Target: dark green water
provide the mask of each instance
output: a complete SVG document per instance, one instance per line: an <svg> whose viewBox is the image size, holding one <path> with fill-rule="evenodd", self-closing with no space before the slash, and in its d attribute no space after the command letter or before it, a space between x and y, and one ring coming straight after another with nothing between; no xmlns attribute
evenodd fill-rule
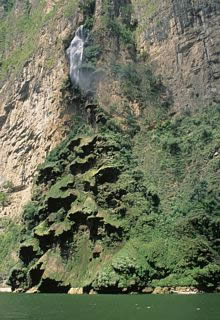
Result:
<svg viewBox="0 0 220 320"><path fill-rule="evenodd" d="M216 294L187 296L165 295L160 296L148 295L137 295L129 296L111 295L85 296L55 295L43 294L39 295L5 294L0 294L0 320L64 320L132 320L220 320L220 295Z"/></svg>

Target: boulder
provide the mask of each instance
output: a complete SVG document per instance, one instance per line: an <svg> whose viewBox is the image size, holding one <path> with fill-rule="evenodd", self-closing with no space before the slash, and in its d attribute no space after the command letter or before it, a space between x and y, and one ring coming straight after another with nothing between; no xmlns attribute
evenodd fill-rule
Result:
<svg viewBox="0 0 220 320"><path fill-rule="evenodd" d="M69 289L68 294L83 294L83 288L70 288L70 291Z"/></svg>
<svg viewBox="0 0 220 320"><path fill-rule="evenodd" d="M150 294L155 290L151 287L146 287L142 289L142 293L146 294Z"/></svg>
<svg viewBox="0 0 220 320"><path fill-rule="evenodd" d="M170 293L170 288L168 287L156 287L153 291L152 293L155 294L166 294Z"/></svg>

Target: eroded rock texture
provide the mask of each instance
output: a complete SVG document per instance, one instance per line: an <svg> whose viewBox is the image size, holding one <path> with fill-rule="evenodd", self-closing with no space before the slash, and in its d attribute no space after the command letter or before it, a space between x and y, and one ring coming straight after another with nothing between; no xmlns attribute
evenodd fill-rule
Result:
<svg viewBox="0 0 220 320"><path fill-rule="evenodd" d="M63 139L68 128L65 124L70 118L74 109L74 105L69 104L67 108L62 103L62 87L68 75L67 61L65 55L65 40L73 34L77 24L81 20L74 10L70 19L66 19L61 8L56 13L56 24L50 21L44 25L37 36L32 42L37 41L36 47L33 56L27 59L22 69L19 73L9 73L8 79L4 82L0 91L1 100L0 103L0 183L6 181L10 181L17 187L17 191L22 190L11 195L11 205L0 209L2 215L14 215L19 214L21 209L24 204L30 197L30 189L35 171L37 166L45 157L47 152ZM55 4L50 1L46 5L44 14L50 15ZM20 2L14 7L15 15L21 15L24 9L19 7ZM33 10L38 10L34 7L40 4L38 1L33 1ZM21 46L18 38L18 48Z"/></svg>
<svg viewBox="0 0 220 320"><path fill-rule="evenodd" d="M140 24L141 36L138 35L141 50L149 55L155 67L157 73L160 74L172 93L176 108L182 108L189 109L196 105L199 106L208 104L214 101L219 103L220 97L220 72L219 61L220 43L219 41L220 5L218 1L207 1L175 0L173 1L156 1L153 10L147 4L145 10L140 10L140 6L144 6L141 1L133 2L137 10L137 14Z"/></svg>
<svg viewBox="0 0 220 320"><path fill-rule="evenodd" d="M40 167L32 200L25 208L23 218L25 223L24 236L19 250L20 265L13 270L10 277L10 283L13 290L20 288L24 290L37 290L41 292L68 292L70 288L83 287L86 292L92 289L105 292L122 292L125 282L130 291L136 286L143 288L143 283L146 276L141 274L141 267L136 262L136 258L126 257L124 269L116 259L114 269L110 268L105 271L106 262L112 260L114 256L124 245L124 239L129 238L127 226L134 227L139 204L145 209L145 215L149 214L148 210L153 202L152 197L147 191L143 181L135 178L138 172L128 170L128 163L131 159L131 147L123 133L118 134L103 128L101 133L74 137L69 136L62 147L55 149L44 164ZM133 281L127 277L131 273ZM133 196L137 199L137 203L133 200ZM112 280L109 271L113 274ZM122 152L126 149L126 155Z"/></svg>
<svg viewBox="0 0 220 320"><path fill-rule="evenodd" d="M1 208L1 214L11 216L19 213L22 206L31 198L17 221L22 221L23 230L20 235L19 261L11 271L10 282L12 289L33 292L81 292L122 293L151 291L154 286L194 286L206 290L213 290L219 286L219 197L216 178L219 173L219 133L217 129L219 121L219 106L213 102L219 102L219 41L218 37L219 5L218 1L183 1L109 0L85 1L69 0L44 2L33 0L30 7L25 8L16 1L13 11L23 34L5 48L0 70L1 95L0 114L0 182L12 181L14 185L8 206ZM90 38L85 49L84 70L90 70L100 85L89 93L70 83L66 51L78 27L83 24L89 29ZM31 30L27 32L27 21L35 13ZM35 35L34 49L28 45L27 38L31 39ZM3 258L13 256L11 247ZM1 236L3 246L11 241ZM7 233L8 227L3 226L1 235ZM26 15L27 20L22 18L22 10L27 10ZM37 166L41 163L36 177L33 182ZM4 276L9 273L5 266ZM1 8L0 15L5 14ZM33 184L32 196L30 189Z"/></svg>

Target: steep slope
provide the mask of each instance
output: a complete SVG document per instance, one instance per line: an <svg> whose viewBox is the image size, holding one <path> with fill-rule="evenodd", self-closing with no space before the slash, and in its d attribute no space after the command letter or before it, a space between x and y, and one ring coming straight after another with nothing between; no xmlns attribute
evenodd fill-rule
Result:
<svg viewBox="0 0 220 320"><path fill-rule="evenodd" d="M155 67L156 71L166 83L172 94L176 109L190 109L196 106L206 106L214 101L219 102L220 75L219 58L219 37L220 5L219 1L213 1L199 0L195 1L189 0L176 0L156 1L134 0L133 2L139 23L138 32L138 41L140 49L142 53L148 55Z"/></svg>
<svg viewBox="0 0 220 320"><path fill-rule="evenodd" d="M17 214L20 222L19 208L31 197L31 201L26 205L22 214L23 230L16 230L20 236L19 263L11 270L9 282L14 290L28 290L44 292L66 292L71 288L81 288L85 292L140 292L151 286L194 286L204 290L213 290L218 287L220 270L219 187L219 155L220 141L218 126L220 115L217 93L218 77L209 75L210 60L206 60L204 52L213 46L213 57L218 53L218 43L210 45L217 33L211 21L218 18L218 3L214 1L162 1L92 1L44 2L32 1L26 14L18 1L4 19L4 24L9 23L11 17L16 15L22 29L20 57L13 40L5 50L1 69L2 93L6 97L2 107L1 149L2 181L13 180L14 186L7 182L1 195L11 192L11 206L5 199L2 214ZM87 30L81 64L78 69L77 83L71 83L68 74L68 57L66 50L81 24ZM12 245L17 240L10 237L14 225L5 226L4 221L4 230L9 229L1 236L9 252L1 250L3 258L11 255ZM181 62L176 48L184 43L185 47ZM37 47L29 48L28 41L35 34ZM36 171L31 195L30 191L36 166L46 157L45 162ZM20 65L15 64L15 72L11 72L15 52ZM192 13L198 12L203 18L200 25ZM13 262L1 268L3 277ZM192 59L197 59L198 69L192 68ZM216 58L212 65L218 70L219 64ZM208 25L209 32L204 35L204 28ZM45 154L63 140L53 151ZM33 23L30 34L27 29ZM56 20L56 30L52 27ZM9 79L5 79L6 71Z"/></svg>
<svg viewBox="0 0 220 320"><path fill-rule="evenodd" d="M9 228L16 229L23 206L30 198L32 181L37 166L45 157L47 152L64 138L68 129L66 122L71 118L74 107L61 104L62 96L61 90L68 73L67 62L65 56L65 42L68 37L73 34L76 24L80 22L80 16L76 13L77 1L56 1L38 1L34 0L29 2L19 1L14 1L14 6L9 10L4 11L0 24L0 80L1 86L0 97L0 178L1 184L11 185L10 192L6 195L9 201L2 201L0 209L1 223L1 232L2 247L1 251L4 255L1 260L3 266L1 272L3 278L8 272L8 268L14 264L17 258L15 253L18 229L13 238L10 232L3 232L8 224L8 218L17 224ZM1 192L1 199L5 200L5 188ZM24 3L30 3L25 8Z"/></svg>
<svg viewBox="0 0 220 320"><path fill-rule="evenodd" d="M5 56L1 65L1 78L2 82L1 97L1 157L1 181L11 181L16 186L30 186L34 171L49 149L61 140L66 131L62 124L68 119L69 110L62 110L60 102L62 95L60 91L67 72L64 47L63 42L75 26L76 22L71 12L71 21L67 18L71 11L65 16L64 8L60 6L50 7L48 2L35 2L36 4L31 12L24 13L22 8L18 11L11 11L2 23L5 47ZM15 215L15 209L20 201L25 202L19 198L12 210ZM58 22L54 31L54 21ZM17 18L13 19L16 13ZM44 9L44 15L41 14Z"/></svg>

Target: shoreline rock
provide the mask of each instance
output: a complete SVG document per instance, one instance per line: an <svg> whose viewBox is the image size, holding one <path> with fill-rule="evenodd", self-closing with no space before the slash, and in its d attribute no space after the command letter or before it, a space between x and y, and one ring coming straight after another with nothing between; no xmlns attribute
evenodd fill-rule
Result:
<svg viewBox="0 0 220 320"><path fill-rule="evenodd" d="M75 295L83 294L83 288L79 288L81 287L77 288L70 288L70 291L69 289L68 294Z"/></svg>
<svg viewBox="0 0 220 320"><path fill-rule="evenodd" d="M202 293L204 293L197 288L193 287L174 287L176 288L171 288L171 293L185 295L197 294Z"/></svg>
<svg viewBox="0 0 220 320"><path fill-rule="evenodd" d="M155 287L152 293L153 294L174 294L189 295L193 294L206 293L202 291L195 287L183 287L177 286L179 287Z"/></svg>
<svg viewBox="0 0 220 320"><path fill-rule="evenodd" d="M155 294L177 294L188 295L193 294L206 293L202 291L195 287L155 287L152 293Z"/></svg>
<svg viewBox="0 0 220 320"><path fill-rule="evenodd" d="M0 287L0 293L11 293L12 291L13 290L9 287Z"/></svg>
<svg viewBox="0 0 220 320"><path fill-rule="evenodd" d="M175 287L146 287L142 289L139 291L128 291L127 288L122 289L122 292L109 292L109 294L122 294L131 295L135 294L144 295L154 294L159 295L165 294L188 295L202 294L209 293L220 293L220 288L216 288L211 291L207 291L201 290L195 287L182 287L179 286ZM82 286L77 288L70 288L68 292L65 294L78 295L86 295L84 294L94 295L99 294L97 295L103 294L101 291L97 292L97 291L91 288L87 293ZM3 292L24 293L33 294L37 294L44 293L39 291L37 287L33 287L26 291L25 291L21 288L19 288L14 291L9 287L0 287L0 293Z"/></svg>

